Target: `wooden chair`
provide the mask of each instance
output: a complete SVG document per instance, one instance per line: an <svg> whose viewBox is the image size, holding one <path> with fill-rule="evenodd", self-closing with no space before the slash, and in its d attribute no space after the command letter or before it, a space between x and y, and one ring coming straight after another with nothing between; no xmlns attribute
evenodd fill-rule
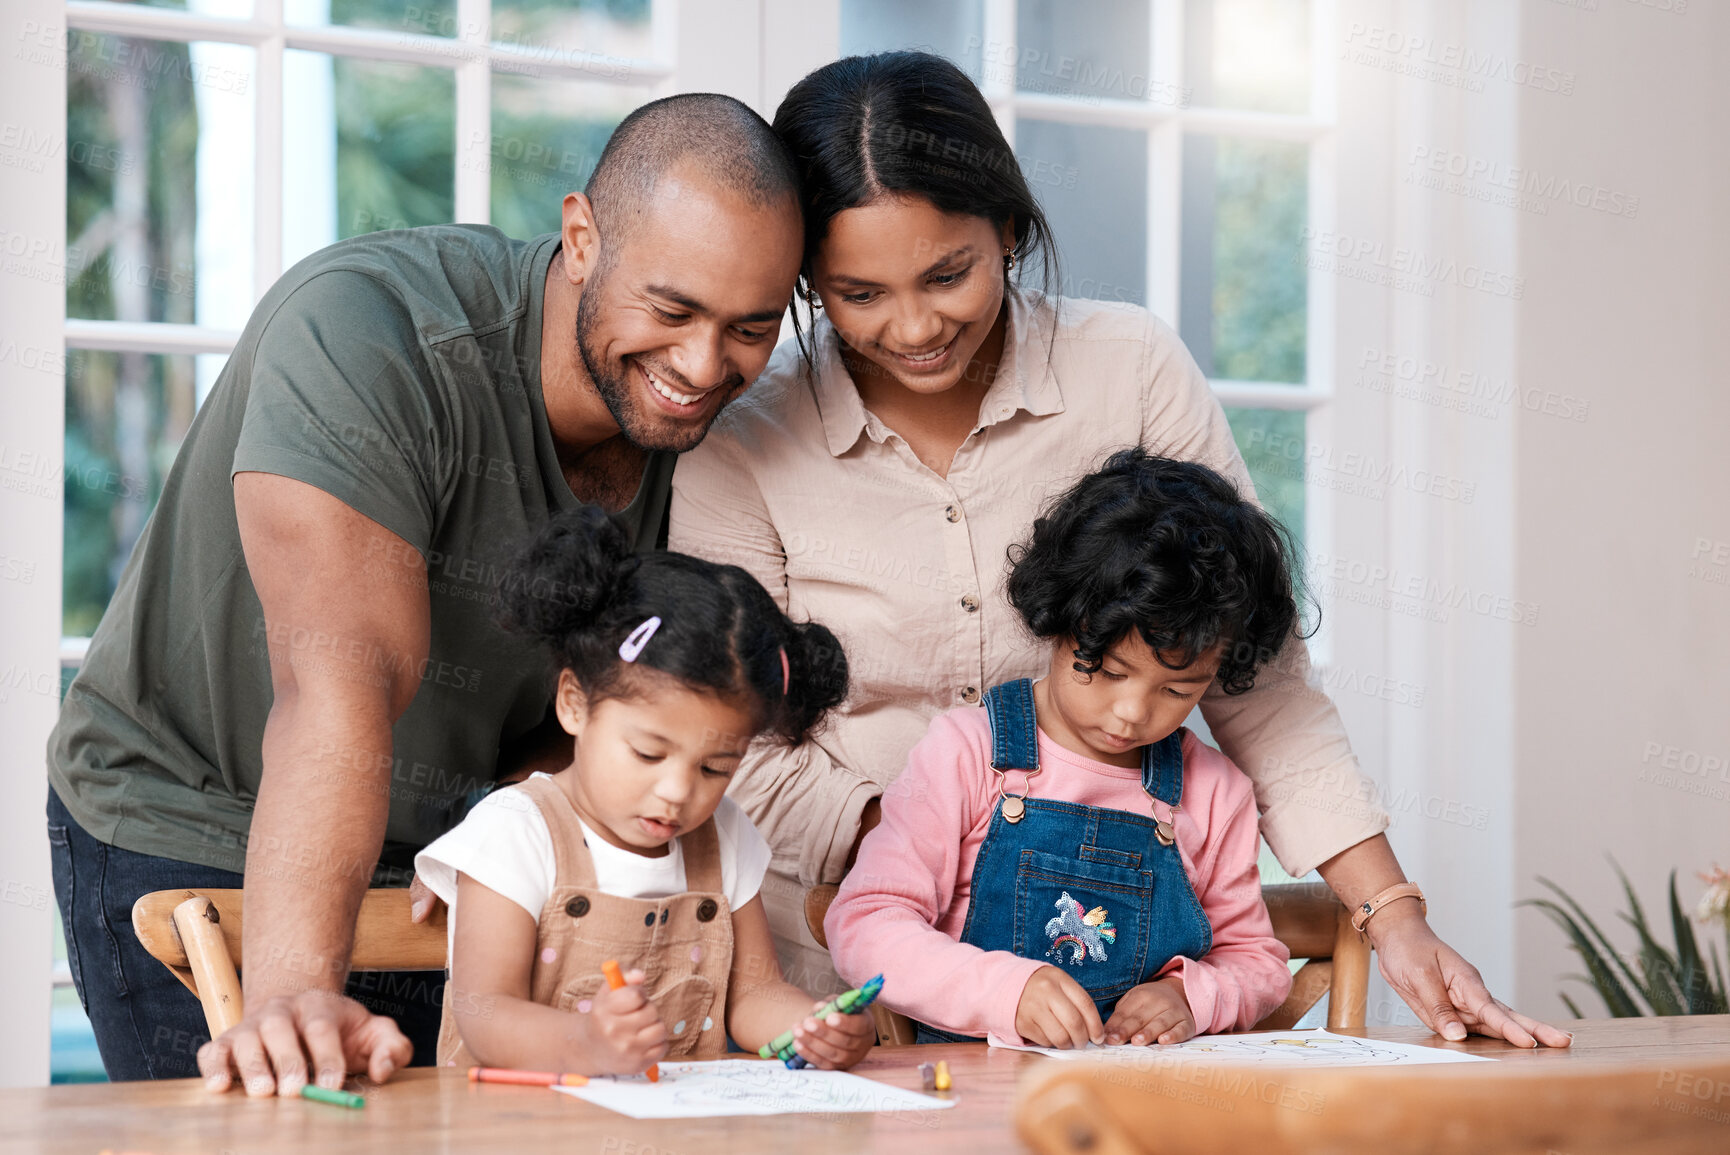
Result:
<svg viewBox="0 0 1730 1155"><path fill-rule="evenodd" d="M1312 1069L1254 1065L1157 1064L1087 1061L1039 1064L1027 1071L1014 1098L1014 1121L1020 1137L1040 1155L1185 1155L1230 1151L1293 1155L1327 1152L1374 1152L1378 1155L1535 1155L1546 1151L1582 1155L1721 1155L1727 1149L1723 1116L1711 1106L1713 1089L1730 1087L1730 1058L1669 1063L1503 1062L1401 1067Z"/></svg>
<svg viewBox="0 0 1730 1155"><path fill-rule="evenodd" d="M1291 991L1285 1001L1256 1025L1258 1031L1292 1028L1325 994L1329 995L1328 1029L1363 1027L1365 1021L1371 948L1367 940L1350 926L1350 912L1323 882L1266 885L1263 890L1276 937L1287 946L1293 958L1307 960L1294 976ZM831 883L807 891L804 907L808 928L819 944L828 947L822 922L839 888ZM912 1021L877 1004L872 1009L882 1044L914 1042Z"/></svg>
<svg viewBox="0 0 1730 1155"><path fill-rule="evenodd" d="M244 1015L238 970L242 961L242 891L235 889L157 891L141 896L131 910L134 931L141 944L200 999L212 1039L237 1023ZM439 970L446 966L446 910L440 905L424 924L411 922L408 890L399 888L368 889L362 901L355 931L351 970Z"/></svg>

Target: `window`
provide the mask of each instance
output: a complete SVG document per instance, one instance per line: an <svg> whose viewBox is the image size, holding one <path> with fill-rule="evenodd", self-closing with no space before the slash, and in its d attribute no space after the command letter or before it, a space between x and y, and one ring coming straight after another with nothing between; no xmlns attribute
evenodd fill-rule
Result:
<svg viewBox="0 0 1730 1155"><path fill-rule="evenodd" d="M1135 302L1175 324L1223 403L1261 498L1300 539L1314 536L1320 498L1304 477L1307 415L1328 402L1331 391L1331 286L1293 259L1302 230L1331 204L1332 72L1314 46L1333 17L1331 0L1097 0L1082 9L1059 0L970 0L938 6L915 0L842 0L840 36L843 55L913 47L950 57L982 87L1054 226L1061 252L1064 295Z"/></svg>

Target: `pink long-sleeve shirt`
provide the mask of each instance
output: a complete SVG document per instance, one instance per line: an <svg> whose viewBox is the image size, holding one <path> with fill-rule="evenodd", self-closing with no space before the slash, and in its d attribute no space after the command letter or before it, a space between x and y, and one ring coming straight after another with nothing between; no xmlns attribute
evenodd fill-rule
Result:
<svg viewBox="0 0 1730 1155"><path fill-rule="evenodd" d="M998 799L986 710L966 707L940 715L911 753L906 771L884 792L882 823L868 835L824 922L836 969L851 984L881 972L885 977L884 1001L894 1009L949 1032L1020 1042L1014 1023L1021 994L1034 971L1050 963L961 943L974 866ZM1180 975L1198 1034L1249 1028L1281 1003L1290 989L1289 952L1273 935L1257 869L1257 815L1251 782L1225 755L1188 733L1183 744L1185 782L1175 825L1181 860L1213 931L1213 947L1203 959L1176 958L1159 973ZM1030 796L1145 814L1149 805L1139 770L1099 762L1061 747L1041 729L1037 735L1041 772L1031 780ZM1165 803L1152 804L1155 818L1172 818Z"/></svg>

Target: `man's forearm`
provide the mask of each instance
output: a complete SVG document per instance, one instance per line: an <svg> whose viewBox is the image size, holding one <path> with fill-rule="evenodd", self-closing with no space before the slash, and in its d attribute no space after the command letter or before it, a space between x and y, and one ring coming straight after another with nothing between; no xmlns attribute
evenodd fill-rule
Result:
<svg viewBox="0 0 1730 1155"><path fill-rule="evenodd" d="M387 719L301 708L280 699L266 728L263 747L264 771L249 835L245 876L244 993L248 1003L312 989L340 992L346 981L359 907L381 848L389 807L391 733Z"/></svg>

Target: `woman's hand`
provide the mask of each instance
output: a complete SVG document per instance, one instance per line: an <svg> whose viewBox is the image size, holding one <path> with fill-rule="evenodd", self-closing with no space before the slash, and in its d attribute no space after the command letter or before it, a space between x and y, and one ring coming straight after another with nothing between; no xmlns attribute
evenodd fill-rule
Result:
<svg viewBox="0 0 1730 1155"><path fill-rule="evenodd" d="M844 1014L836 1012L819 1021L813 1015L794 1025L794 1050L812 1066L825 1069L847 1069L859 1062L876 1042L875 1024L870 1013ZM820 1010L826 1003L818 1002L813 1005L813 1010Z"/></svg>
<svg viewBox="0 0 1730 1155"><path fill-rule="evenodd" d="M1572 1035L1515 1011L1491 996L1477 968L1435 935L1415 902L1399 900L1377 911L1366 925L1376 952L1383 977L1429 1028L1450 1041L1462 1041L1469 1032L1502 1039L1516 1046L1531 1048L1540 1044L1565 1048L1572 1043Z"/></svg>
<svg viewBox="0 0 1730 1155"><path fill-rule="evenodd" d="M425 922L436 910L446 904L415 874L412 878L408 889L411 905L411 921L417 924Z"/></svg>

